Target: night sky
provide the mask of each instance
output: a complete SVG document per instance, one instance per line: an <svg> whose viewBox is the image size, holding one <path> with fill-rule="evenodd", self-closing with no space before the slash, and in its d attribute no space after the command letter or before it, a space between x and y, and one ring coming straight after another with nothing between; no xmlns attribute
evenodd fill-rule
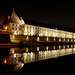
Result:
<svg viewBox="0 0 75 75"><path fill-rule="evenodd" d="M70 28L74 28L75 30L75 3L71 1L70 3L70 1L66 2L64 0L59 2L60 1L56 2L58 1L54 2L56 1L50 2L52 1L48 2L44 2L46 1L40 2L32 2L28 1L30 2L22 1L21 0L17 2L13 1L11 2L13 3L9 2L1 3L0 6L0 23L1 25L7 16L12 10L14 7L15 12L17 13L19 17L23 17L23 19L28 19L29 20L38 22L48 24L57 24L62 26L66 26Z"/></svg>

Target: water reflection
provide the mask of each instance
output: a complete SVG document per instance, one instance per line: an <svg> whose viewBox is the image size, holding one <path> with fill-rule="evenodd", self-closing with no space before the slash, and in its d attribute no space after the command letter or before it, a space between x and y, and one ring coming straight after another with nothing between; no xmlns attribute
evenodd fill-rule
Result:
<svg viewBox="0 0 75 75"><path fill-rule="evenodd" d="M50 46L42 47L44 46L39 47L27 48L19 49L21 48L11 48L10 50L10 54L8 60L9 58L10 63L8 64L18 64L20 62L25 64L26 63L37 61L42 60L53 58L57 58L58 57L67 55L75 53L75 47L74 49L75 46L73 45L61 45L63 46L59 45L61 46Z"/></svg>
<svg viewBox="0 0 75 75"><path fill-rule="evenodd" d="M58 46L49 46L43 47L45 46L37 47L26 47L21 49L19 48L10 48L10 52L8 58L6 58L2 61L4 65L5 64L12 65L17 65L16 69L19 69L17 68L21 69L24 65L24 64L37 61L44 60L52 58L56 58L55 59L61 56L63 56L73 54L75 53L75 45L61 45L63 46L60 45Z"/></svg>

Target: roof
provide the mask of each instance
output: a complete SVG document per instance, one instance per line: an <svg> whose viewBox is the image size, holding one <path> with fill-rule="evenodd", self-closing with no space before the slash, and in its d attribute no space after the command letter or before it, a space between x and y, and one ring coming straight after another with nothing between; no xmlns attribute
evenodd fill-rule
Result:
<svg viewBox="0 0 75 75"><path fill-rule="evenodd" d="M75 32L75 29L72 29L65 26L63 26L56 24L48 24L40 23L33 21L25 19L24 20L26 24L28 24L38 26L49 28L56 29L57 27L58 30L62 30L71 32Z"/></svg>

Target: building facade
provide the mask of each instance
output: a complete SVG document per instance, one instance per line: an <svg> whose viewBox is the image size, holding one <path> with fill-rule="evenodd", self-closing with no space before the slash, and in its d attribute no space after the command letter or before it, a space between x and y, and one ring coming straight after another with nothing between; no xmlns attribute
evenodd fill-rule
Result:
<svg viewBox="0 0 75 75"><path fill-rule="evenodd" d="M22 16L19 20L19 18L15 12L14 9L10 18L9 16L8 19L11 20L7 23L3 25L3 29L9 32L10 34L11 32L11 39L15 40L13 39L23 40L22 39L25 41L28 41L30 37L30 40L32 36L33 40L32 38L33 42L35 38L36 41L53 41L51 40L56 41L62 42L60 41L66 42L64 41L71 42L75 42L75 33L61 30L56 29L58 28L54 29L43 27L38 26L27 24L26 24L22 18ZM21 39L20 38L21 36Z"/></svg>

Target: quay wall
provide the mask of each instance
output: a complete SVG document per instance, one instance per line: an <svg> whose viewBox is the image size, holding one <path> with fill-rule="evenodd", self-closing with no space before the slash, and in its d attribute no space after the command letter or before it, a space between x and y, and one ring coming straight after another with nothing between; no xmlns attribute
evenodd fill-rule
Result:
<svg viewBox="0 0 75 75"><path fill-rule="evenodd" d="M75 39L73 38L63 38L55 37L51 37L41 36L43 37L39 36L31 36L19 35L10 35L10 39L12 40L25 41L34 41L47 42L75 42Z"/></svg>

